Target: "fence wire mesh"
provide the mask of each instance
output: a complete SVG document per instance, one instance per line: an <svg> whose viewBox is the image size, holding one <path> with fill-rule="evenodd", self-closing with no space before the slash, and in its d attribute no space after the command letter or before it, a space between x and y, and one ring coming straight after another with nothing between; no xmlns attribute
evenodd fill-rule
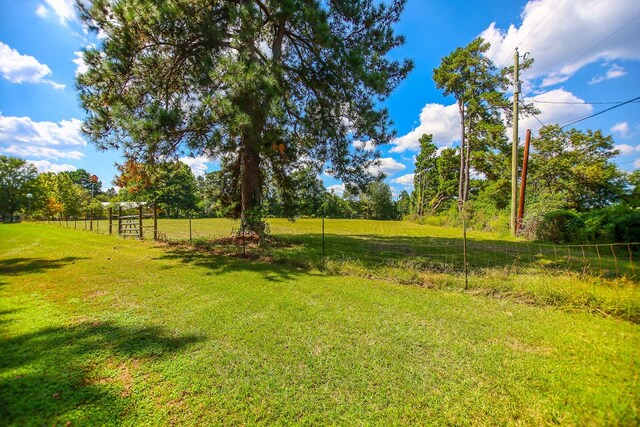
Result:
<svg viewBox="0 0 640 427"><path fill-rule="evenodd" d="M354 231L353 220L327 219L315 219L301 219L293 222L276 218L268 220L271 243L278 242L296 248L296 254L310 259L317 258L341 261L355 261L371 266L381 265L404 267L410 265L412 269L448 272L462 272L465 266L463 233L449 231L439 236L422 235L411 233L398 234L392 221L364 221L358 225L359 231ZM484 236L467 238L467 267L471 273L494 268L506 268L512 271L555 273L560 270L567 270L593 276L622 277L638 280L638 260L640 256L640 243L586 244L560 245L538 243L525 241L492 239ZM154 230L154 219L146 210L142 217L143 239L148 240L155 238L166 242L235 245L237 251L247 252L261 250L250 237L241 230L239 222L231 219L209 218L157 219L157 230ZM47 222L64 228L94 232L100 234L110 234L109 219L105 217L98 218L62 219ZM111 234L118 234L118 229L112 217ZM450 237L456 234L460 237Z"/></svg>

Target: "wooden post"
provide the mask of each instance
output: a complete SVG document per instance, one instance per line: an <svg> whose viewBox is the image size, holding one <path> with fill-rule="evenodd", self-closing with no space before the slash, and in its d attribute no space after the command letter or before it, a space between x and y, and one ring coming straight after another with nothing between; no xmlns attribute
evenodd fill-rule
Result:
<svg viewBox="0 0 640 427"><path fill-rule="evenodd" d="M108 212L109 217L108 228L108 232L110 236L112 233L112 222L113 208L111 207L109 207Z"/></svg>
<svg viewBox="0 0 640 427"><path fill-rule="evenodd" d="M521 181L519 203L518 207L517 224L517 230L521 229L524 208L526 185L526 181L528 165L528 160L530 141L531 131L529 128L526 133L525 145L524 149L523 162L523 166L521 176Z"/></svg>
<svg viewBox="0 0 640 427"><path fill-rule="evenodd" d="M157 241L157 207L156 203L154 203L153 208L153 221L154 237L154 241Z"/></svg>
<svg viewBox="0 0 640 427"><path fill-rule="evenodd" d="M118 235L121 235L122 231L122 206L119 206L118 209Z"/></svg>
<svg viewBox="0 0 640 427"><path fill-rule="evenodd" d="M143 209L142 205L139 205L138 208L138 213L139 219L138 217L139 223L139 237L141 241L143 238Z"/></svg>

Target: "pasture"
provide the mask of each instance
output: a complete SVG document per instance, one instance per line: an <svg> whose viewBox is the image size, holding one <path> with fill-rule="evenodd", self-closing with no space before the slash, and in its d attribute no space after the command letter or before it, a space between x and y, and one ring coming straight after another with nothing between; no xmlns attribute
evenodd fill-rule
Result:
<svg viewBox="0 0 640 427"><path fill-rule="evenodd" d="M318 219L291 223L275 219L270 230L281 239L268 249L251 248L252 257L204 243L203 236L191 236L198 247L131 240L40 224L2 225L0 231L0 420L2 425L162 425L273 425L562 424L600 424L637 425L640 421L640 327L637 322L638 284L633 280L584 276L581 272L543 273L526 264L519 270L479 263L465 290L459 271L411 269L399 263L373 263L374 258L353 256L366 251L373 238L375 253L384 252L375 239L389 237L397 246L405 239L459 239L453 230L414 224L365 221L343 222L343 234L335 224L325 249L345 248L341 255L322 262ZM472 241L504 245L517 243L483 233L469 232Z"/></svg>

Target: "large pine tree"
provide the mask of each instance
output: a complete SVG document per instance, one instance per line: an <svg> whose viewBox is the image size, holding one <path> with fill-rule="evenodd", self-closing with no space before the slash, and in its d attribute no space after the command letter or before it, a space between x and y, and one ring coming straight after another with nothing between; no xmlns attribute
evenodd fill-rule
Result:
<svg viewBox="0 0 640 427"><path fill-rule="evenodd" d="M89 70L78 78L81 101L88 114L84 128L87 135L102 149L122 148L129 157L148 162L172 156L190 154L224 158L223 163L237 183L242 226L261 233L261 189L266 173L284 186L291 181L285 178L305 160L319 167L328 163L337 179L362 185L371 178L365 170L375 161L375 154L351 147L352 139L387 143L393 136L387 111L378 105L409 72L412 63L388 60L385 56L404 39L393 32L392 25L399 19L405 0L378 2L371 0L90 0L80 2L81 18L92 29L105 36L100 46L86 50L84 56Z"/></svg>

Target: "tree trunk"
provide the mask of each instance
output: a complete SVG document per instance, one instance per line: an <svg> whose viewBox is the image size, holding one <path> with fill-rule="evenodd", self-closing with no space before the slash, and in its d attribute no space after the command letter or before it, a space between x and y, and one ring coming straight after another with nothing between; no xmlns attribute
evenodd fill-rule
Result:
<svg viewBox="0 0 640 427"><path fill-rule="evenodd" d="M469 200L470 186L470 155L471 157L470 143L468 140L466 144L465 165L465 179L464 198L464 202L467 202ZM471 134L471 127L469 130L469 134Z"/></svg>
<svg viewBox="0 0 640 427"><path fill-rule="evenodd" d="M250 231L257 233L261 242L264 236L264 228L261 216L261 188L260 165L260 155L255 149L249 138L244 136L240 153L240 175L241 197L241 227L243 230Z"/></svg>
<svg viewBox="0 0 640 427"><path fill-rule="evenodd" d="M458 207L461 212L462 206L465 200L465 180L466 176L465 171L465 137L466 139L465 130L465 112L464 105L461 99L459 99L458 104L460 116L461 133L460 152L459 186L458 197Z"/></svg>

